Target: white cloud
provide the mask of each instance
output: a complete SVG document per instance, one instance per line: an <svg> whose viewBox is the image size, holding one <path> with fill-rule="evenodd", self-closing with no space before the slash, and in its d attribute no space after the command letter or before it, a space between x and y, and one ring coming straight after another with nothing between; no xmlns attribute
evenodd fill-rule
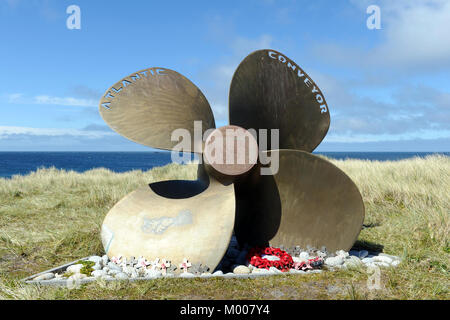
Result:
<svg viewBox="0 0 450 320"><path fill-rule="evenodd" d="M16 135L39 136L46 136L50 137L67 136L77 137L94 138L101 138L107 136L113 136L118 134L112 132L93 130L64 129L54 128L36 128L28 127L6 126L0 126L0 139L7 139L11 137Z"/></svg>
<svg viewBox="0 0 450 320"><path fill-rule="evenodd" d="M324 61L333 63L341 66L349 66L359 70L373 70L373 68L383 68L388 71L399 70L410 73L438 71L450 68L450 1L438 0L399 0L395 1L389 0L376 1L372 0L351 1L360 9L361 15L366 14L366 9L369 5L376 4L381 8L381 30L375 30L367 31L380 38L371 49L349 45L345 46L331 42L318 44L312 47L312 54L316 57L321 57ZM364 23L360 28L367 28ZM377 74L383 70L377 69Z"/></svg>
<svg viewBox="0 0 450 320"><path fill-rule="evenodd" d="M60 97L45 95L39 95L32 97L27 97L20 93L16 93L7 95L7 100L9 103L22 104L52 105L69 106L92 107L97 107L97 101L90 99L83 99L71 97Z"/></svg>
<svg viewBox="0 0 450 320"><path fill-rule="evenodd" d="M405 66L430 65L437 66L444 64L449 65L450 61L450 1L433 0L431 1L394 1L384 2L380 5L382 12L386 9L384 17L386 28L386 38L384 43L374 51L373 55L375 60L380 63L395 64L400 64Z"/></svg>

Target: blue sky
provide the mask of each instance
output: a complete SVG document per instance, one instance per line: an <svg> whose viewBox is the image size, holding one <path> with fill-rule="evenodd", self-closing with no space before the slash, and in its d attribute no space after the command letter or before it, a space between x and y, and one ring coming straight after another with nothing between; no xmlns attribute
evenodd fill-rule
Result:
<svg viewBox="0 0 450 320"><path fill-rule="evenodd" d="M106 89L118 80L137 70L158 66L176 70L192 80L204 93L211 105L218 126L227 124L228 91L232 75L241 60L254 50L272 48L282 52L301 66L319 85L327 100L331 114L331 130L316 151L450 151L450 0L336 1L252 0L240 1L168 1L0 0L0 32L3 44L0 53L0 151L144 151L149 149L134 143L111 131L102 120L97 109L98 101ZM66 8L73 3L81 8L81 30L68 30ZM372 4L379 5L381 12L381 29L368 30L366 8Z"/></svg>

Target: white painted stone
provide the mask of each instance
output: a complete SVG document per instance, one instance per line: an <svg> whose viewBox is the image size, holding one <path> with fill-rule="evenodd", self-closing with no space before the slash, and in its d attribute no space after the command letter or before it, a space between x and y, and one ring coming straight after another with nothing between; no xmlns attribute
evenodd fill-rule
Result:
<svg viewBox="0 0 450 320"><path fill-rule="evenodd" d="M392 259L386 256L382 256L380 255L373 258L374 263L375 262L383 262L388 264L392 263Z"/></svg>
<svg viewBox="0 0 450 320"><path fill-rule="evenodd" d="M66 272L73 273L75 274L80 273L81 268L83 268L83 265L81 264L77 264L73 265L72 265L68 267L67 266Z"/></svg>
<svg viewBox="0 0 450 320"><path fill-rule="evenodd" d="M348 259L345 260L344 265L347 268L355 268L359 267L363 265L362 261L357 257L355 256L349 256Z"/></svg>
<svg viewBox="0 0 450 320"><path fill-rule="evenodd" d="M88 258L88 262L89 261L93 262L97 264L98 263L102 263L102 257L98 256L92 256Z"/></svg>
<svg viewBox="0 0 450 320"><path fill-rule="evenodd" d="M397 260L401 260L401 258L397 256L389 255L384 253L380 253L379 256L384 256L389 258L393 260L393 261Z"/></svg>
<svg viewBox="0 0 450 320"><path fill-rule="evenodd" d="M213 275L211 273L207 272L206 273L202 273L201 276L202 277L209 278L207 277L212 277Z"/></svg>
<svg viewBox="0 0 450 320"><path fill-rule="evenodd" d="M107 265L110 270L115 270L121 272L122 270L122 268L116 264L112 262L109 262L108 265Z"/></svg>
<svg viewBox="0 0 450 320"><path fill-rule="evenodd" d="M162 273L160 271L153 269L149 269L147 270L146 271L145 276L147 277L158 278L162 277Z"/></svg>
<svg viewBox="0 0 450 320"><path fill-rule="evenodd" d="M233 273L236 274L248 274L250 273L250 269L247 266L241 265L239 266L238 266L233 269Z"/></svg>
<svg viewBox="0 0 450 320"><path fill-rule="evenodd" d="M335 256L337 257L330 257L326 259L325 260L325 264L331 266L338 266L343 264L344 263L344 259L340 256Z"/></svg>
<svg viewBox="0 0 450 320"><path fill-rule="evenodd" d="M385 262L374 262L374 264L378 265L376 266L385 267L390 267L390 264L389 264Z"/></svg>
<svg viewBox="0 0 450 320"><path fill-rule="evenodd" d="M115 277L116 279L120 280L124 280L128 279L128 277L126 273L120 272L116 274Z"/></svg>
<svg viewBox="0 0 450 320"><path fill-rule="evenodd" d="M196 276L193 274L188 272L184 272L180 274L179 277L182 278L193 278Z"/></svg>
<svg viewBox="0 0 450 320"><path fill-rule="evenodd" d="M102 276L106 276L108 274L103 270L95 270L90 274L95 278L102 277Z"/></svg>
<svg viewBox="0 0 450 320"><path fill-rule="evenodd" d="M87 276L86 274L76 273L74 274L68 278L68 281L77 281L88 277Z"/></svg>
<svg viewBox="0 0 450 320"><path fill-rule="evenodd" d="M305 261L309 259L310 257L308 252L301 252L299 256L300 260L301 259L300 261Z"/></svg>
<svg viewBox="0 0 450 320"><path fill-rule="evenodd" d="M374 262L373 258L370 258L366 257L368 258L363 258L361 261L365 264L372 263Z"/></svg>

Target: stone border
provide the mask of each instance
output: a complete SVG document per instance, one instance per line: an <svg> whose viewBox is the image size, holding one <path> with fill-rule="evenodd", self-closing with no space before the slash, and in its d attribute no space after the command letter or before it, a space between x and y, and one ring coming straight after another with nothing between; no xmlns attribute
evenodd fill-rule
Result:
<svg viewBox="0 0 450 320"><path fill-rule="evenodd" d="M185 277L177 275L154 277L144 277L124 279L110 279L89 277L87 278L77 280L75 284L79 285L86 284L97 281L113 282L114 281L130 281L128 282L151 280L166 278L192 279L197 278L218 278L241 279L250 279L262 277L273 276L299 275L299 274L304 275L323 272L319 269L316 270L304 271L297 270L288 272L274 272L270 271L258 273L242 274L235 274L231 272L222 274L195 275L191 277ZM90 257L85 257L57 267L35 274L20 280L21 281L28 284L35 284L47 286L65 286L69 283L68 279L54 279L37 281L31 280L41 275L52 272L54 273L62 271L81 260L86 260Z"/></svg>

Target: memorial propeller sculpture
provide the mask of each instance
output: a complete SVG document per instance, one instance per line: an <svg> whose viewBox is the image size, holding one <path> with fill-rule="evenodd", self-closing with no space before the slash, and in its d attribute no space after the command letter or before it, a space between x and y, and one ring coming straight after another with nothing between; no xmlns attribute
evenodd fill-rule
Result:
<svg viewBox="0 0 450 320"><path fill-rule="evenodd" d="M200 90L189 80L177 72L163 68L151 68L134 73L118 82L106 91L100 102L99 109L104 120L115 131L133 141L153 148L175 150L180 142L173 139L172 133L180 128L189 133L190 140L185 151L201 154L197 181L176 180L155 182L139 188L118 202L105 217L102 228L102 241L108 256L143 256L149 259L164 257L176 264L186 258L195 263L201 263L214 269L223 257L234 230L238 243L253 246L312 246L318 248L325 246L330 252L339 249L349 250L360 232L364 217L364 205L358 189L347 175L328 161L311 153L325 137L330 123L328 106L321 91L311 78L294 62L275 50L260 50L250 54L240 64L234 74L229 93L229 126L216 129L213 114L208 102ZM227 138L230 131L235 139L246 139L244 145L245 163L223 164L210 161L209 155L219 151L234 158L236 150L226 148L213 150L212 145L221 136ZM247 134L252 130L264 133L264 129L278 129L278 146L271 141L261 141L261 135ZM251 150L259 147L259 161L250 161ZM271 159L278 163L266 163L261 159Z"/></svg>

